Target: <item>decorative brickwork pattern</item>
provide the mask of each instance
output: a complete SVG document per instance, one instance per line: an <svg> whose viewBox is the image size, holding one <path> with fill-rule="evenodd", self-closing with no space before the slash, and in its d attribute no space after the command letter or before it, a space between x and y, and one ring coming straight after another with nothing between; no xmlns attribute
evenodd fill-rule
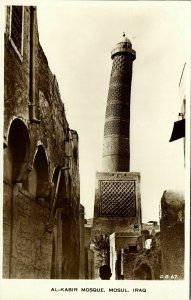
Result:
<svg viewBox="0 0 191 300"><path fill-rule="evenodd" d="M128 104L128 93L126 91L128 86L122 85L116 84L118 85L112 85L109 90L107 104L108 105L112 103L122 104Z"/></svg>
<svg viewBox="0 0 191 300"><path fill-rule="evenodd" d="M125 139L118 141L118 137L116 138L113 137L111 142L111 138L107 139L107 140L105 139L103 147L103 155L106 155L115 154L117 150L119 155L119 156L126 157L129 153L129 146L128 139Z"/></svg>
<svg viewBox="0 0 191 300"><path fill-rule="evenodd" d="M110 87L108 94L108 100L109 104L111 101L112 103L115 102L115 103L117 102L118 104L118 99L121 99L122 101L122 96L124 93L124 87L122 86L116 85L118 86L114 86Z"/></svg>
<svg viewBox="0 0 191 300"><path fill-rule="evenodd" d="M111 74L110 81L110 89L113 86L121 86L125 88L125 93L128 92L129 87L131 90L131 73L130 73L127 71L126 73L125 70L121 70L123 71L117 71Z"/></svg>
<svg viewBox="0 0 191 300"><path fill-rule="evenodd" d="M121 120L119 119L120 120L115 120L107 121L105 124L104 132L104 136L115 134L129 136L129 124L128 120L126 121Z"/></svg>
<svg viewBox="0 0 191 300"><path fill-rule="evenodd" d="M100 216L117 217L134 217L136 213L135 191L135 182L133 181L100 181L101 202L100 207Z"/></svg>
<svg viewBox="0 0 191 300"><path fill-rule="evenodd" d="M129 110L129 109L128 105L116 104L109 104L111 105L107 105L106 114L106 116L107 118L112 117L120 117L124 118L128 116Z"/></svg>
<svg viewBox="0 0 191 300"><path fill-rule="evenodd" d="M122 55L118 55L114 57L113 62L112 72L117 69L118 70L128 70L131 66L132 65L131 61L129 61L128 57L124 55L120 54Z"/></svg>

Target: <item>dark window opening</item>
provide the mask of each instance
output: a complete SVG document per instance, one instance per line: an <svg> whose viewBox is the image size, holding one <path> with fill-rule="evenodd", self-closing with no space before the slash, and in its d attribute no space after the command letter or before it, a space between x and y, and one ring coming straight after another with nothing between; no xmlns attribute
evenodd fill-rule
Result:
<svg viewBox="0 0 191 300"><path fill-rule="evenodd" d="M23 7L21 6L12 6L11 23L11 38L19 52L21 53L22 47L22 25L23 11Z"/></svg>

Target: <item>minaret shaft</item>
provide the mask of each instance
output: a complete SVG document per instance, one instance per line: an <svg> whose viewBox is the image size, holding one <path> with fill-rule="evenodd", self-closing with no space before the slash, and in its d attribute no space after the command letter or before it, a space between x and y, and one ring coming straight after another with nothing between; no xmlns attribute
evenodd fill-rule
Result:
<svg viewBox="0 0 191 300"><path fill-rule="evenodd" d="M131 46L128 42L122 42L117 44L117 47L113 51L112 55L113 63L110 80L109 87L106 111L105 118L104 137L103 152L103 171L108 172L122 172L120 171L128 172L130 167L130 133L129 135L130 127L130 99L131 91L132 69L132 63L135 58L135 53Z"/></svg>

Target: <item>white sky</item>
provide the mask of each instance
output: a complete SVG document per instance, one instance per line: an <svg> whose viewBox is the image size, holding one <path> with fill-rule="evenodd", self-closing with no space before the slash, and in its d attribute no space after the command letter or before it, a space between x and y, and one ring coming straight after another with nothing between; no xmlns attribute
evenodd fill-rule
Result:
<svg viewBox="0 0 191 300"><path fill-rule="evenodd" d="M118 2L98 1L80 2L55 2L54 5L40 4L37 11L40 41L48 60L50 68L57 78L61 94L66 110L66 116L71 129L77 130L79 137L81 196L81 203L85 206L86 218L93 217L93 212L95 189L95 173L102 170L101 166L104 122L107 97L112 61L110 57L111 50L121 38L124 30L134 47L138 58L134 61L131 100L131 171L141 172L141 192L143 221L158 220L159 216L159 204L163 191L167 189L184 189L183 141L179 140L172 143L168 143L173 127L173 122L177 120L181 105L179 97L179 82L183 66L186 60L189 43L189 26L188 22L190 10L190 2Z"/></svg>

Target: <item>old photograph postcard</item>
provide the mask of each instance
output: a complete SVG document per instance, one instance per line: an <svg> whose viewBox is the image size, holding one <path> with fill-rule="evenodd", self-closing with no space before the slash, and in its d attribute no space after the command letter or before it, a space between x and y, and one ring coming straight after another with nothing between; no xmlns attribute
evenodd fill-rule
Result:
<svg viewBox="0 0 191 300"><path fill-rule="evenodd" d="M1 196L1 269L0 300L61 299L106 299L189 300L190 264L190 77L191 5L189 1L57 1L4 1L1 5L1 42L2 48L1 65L1 134L3 141L1 177L2 181Z"/></svg>

